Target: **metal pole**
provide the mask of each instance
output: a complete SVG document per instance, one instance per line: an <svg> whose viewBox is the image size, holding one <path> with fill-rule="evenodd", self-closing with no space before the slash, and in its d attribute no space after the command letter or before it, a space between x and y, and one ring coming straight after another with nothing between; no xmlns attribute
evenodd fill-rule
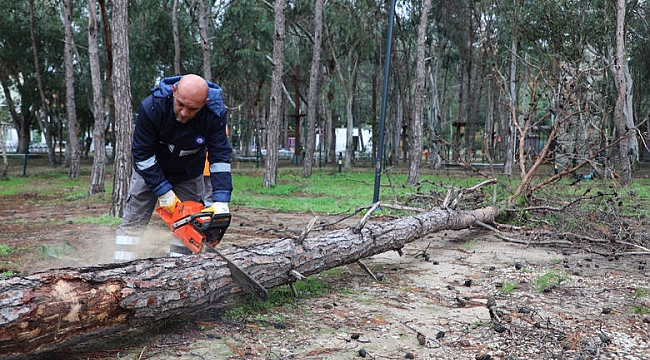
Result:
<svg viewBox="0 0 650 360"><path fill-rule="evenodd" d="M382 102L381 107L377 154L375 169L375 177L373 203L379 202L379 195L382 167L381 167L384 143L384 133L387 99L388 86L389 82L392 42L394 22L394 16L396 4L396 0L391 0L391 6L389 16L389 22L385 61L385 68L382 95Z"/></svg>
<svg viewBox="0 0 650 360"><path fill-rule="evenodd" d="M26 171L28 158L29 150L29 143L28 143L26 148L24 152L24 156L23 171L23 177L27 176L26 175Z"/></svg>

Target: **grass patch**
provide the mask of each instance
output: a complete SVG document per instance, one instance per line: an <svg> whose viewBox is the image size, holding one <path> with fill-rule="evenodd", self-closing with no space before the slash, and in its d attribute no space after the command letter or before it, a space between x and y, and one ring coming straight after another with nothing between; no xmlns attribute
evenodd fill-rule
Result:
<svg viewBox="0 0 650 360"><path fill-rule="evenodd" d="M64 255L73 251L75 249L71 245L66 242L66 243L60 245L52 246L45 245L45 244L41 245L40 252L43 257L49 257L59 259Z"/></svg>
<svg viewBox="0 0 650 360"><path fill-rule="evenodd" d="M373 203L375 175L373 168L354 168L338 174L332 167L314 171L310 178L302 178L301 168L288 168L279 168L275 186L263 188L263 171L250 172L233 170L233 184L232 205L236 206L277 211L302 211L341 214L350 213ZM89 201L88 192L92 160L83 160L79 178L70 180L67 168L61 166L54 168L48 166L46 158L30 159L26 176L15 176L18 169L22 170L22 159L11 159L13 174L0 181L0 197L21 194L28 194L23 201L41 204L55 204L63 201L70 202ZM475 185L484 179L472 176L450 177L443 174L421 174L419 184L415 186L407 185L407 174L396 169L381 175L379 201L392 203L396 200L415 207L423 205L427 207L440 204L447 194L448 189L457 189ZM600 180L585 182L591 189L590 195L606 194L575 205L576 209L587 213L577 216L581 219L594 212L609 214L616 213L638 219L650 217L650 179L636 179L628 189L611 188L611 182ZM519 184L519 180L498 176L499 184L478 190L470 201L459 204L458 210L480 207L492 202L492 193L496 194L497 203L509 197ZM553 227L560 231L571 231L582 224L567 216L548 214L532 214L523 212L510 214L507 219L499 220L512 224L526 223L530 220ZM584 186L569 186L568 182L559 181L552 186L538 190L539 197L562 202L584 195ZM111 202L112 180L106 179L106 195L93 196L91 201L106 203ZM399 211L384 208L380 210L388 215L404 215ZM106 164L107 177L112 173L112 164ZM604 224L611 223L610 219L598 219Z"/></svg>
<svg viewBox="0 0 650 360"><path fill-rule="evenodd" d="M234 189L231 202L235 205L252 208L271 209L278 211L310 211L324 213L349 213L372 202L373 190L370 174L364 173L351 173L332 175L324 173L316 173L309 179L300 178L290 172L279 174L275 186L264 188L262 175L239 175L233 174Z"/></svg>
<svg viewBox="0 0 650 360"><path fill-rule="evenodd" d="M251 297L247 298L240 306L232 307L227 310L224 315L225 319L234 320L245 319L258 317L260 313L266 313L275 308L287 304L293 304L295 299L292 291L290 287L287 285L269 289L269 298L265 301L260 301ZM326 282L316 279L312 276L306 278L308 279L295 282L294 286L300 298L307 298L318 297L329 292L329 286Z"/></svg>
<svg viewBox="0 0 650 360"><path fill-rule="evenodd" d="M635 290L635 299L642 299L648 297L649 293L650 292L646 289L642 287L637 287Z"/></svg>
<svg viewBox="0 0 650 360"><path fill-rule="evenodd" d="M638 304L640 305L635 305L630 308L630 312L634 314L643 315L645 315L650 314L650 307L644 306L646 305L642 305Z"/></svg>
<svg viewBox="0 0 650 360"><path fill-rule="evenodd" d="M310 178L303 178L294 171L280 171L277 176L276 185L269 188L263 188L263 174L233 174L233 183L234 189L231 201L234 205L253 208L273 209L277 211L309 211L323 213L350 213L371 204L374 196L375 173L370 171L337 173L325 172L314 172ZM430 175L423 175L418 186L407 185L407 176L402 174L382 175L380 186L379 200L388 202L401 201L415 198L423 194L430 198L443 200L448 188L456 188L475 185L480 179L470 177L462 178L449 178ZM382 211L398 214L398 210L382 209Z"/></svg>
<svg viewBox="0 0 650 360"><path fill-rule="evenodd" d="M500 291L506 294L512 294L518 287L516 283L509 282L505 282L501 285L500 290Z"/></svg>
<svg viewBox="0 0 650 360"><path fill-rule="evenodd" d="M4 244L0 244L0 257L3 257L9 255L13 249L13 248L9 246Z"/></svg>
<svg viewBox="0 0 650 360"><path fill-rule="evenodd" d="M464 250L468 251L472 249L477 246L478 241L476 240L471 240L464 242L461 246Z"/></svg>
<svg viewBox="0 0 650 360"><path fill-rule="evenodd" d="M552 270L543 274L536 279L534 283L536 290L540 292L548 292L555 288L560 286L562 282L566 281L569 277L566 272L558 270Z"/></svg>
<svg viewBox="0 0 650 360"><path fill-rule="evenodd" d="M110 226L118 226L121 222L121 218L114 217L108 214L103 214L99 216L90 216L78 218L77 217L74 221L78 223L85 223L101 225Z"/></svg>

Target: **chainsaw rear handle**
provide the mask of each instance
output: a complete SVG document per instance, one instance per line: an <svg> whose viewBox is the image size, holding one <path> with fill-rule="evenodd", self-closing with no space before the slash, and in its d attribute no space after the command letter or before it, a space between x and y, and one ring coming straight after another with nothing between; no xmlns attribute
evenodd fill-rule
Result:
<svg viewBox="0 0 650 360"><path fill-rule="evenodd" d="M205 231L212 227L217 227L221 226L227 228L231 221L232 215L228 213L221 213L202 212L190 216L190 221L195 228L201 232ZM204 218L209 215L210 217L210 221L200 221Z"/></svg>

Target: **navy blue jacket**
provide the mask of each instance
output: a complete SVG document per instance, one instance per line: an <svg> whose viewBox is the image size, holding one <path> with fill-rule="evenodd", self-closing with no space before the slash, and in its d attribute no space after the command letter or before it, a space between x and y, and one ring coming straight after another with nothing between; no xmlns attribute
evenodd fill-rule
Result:
<svg viewBox="0 0 650 360"><path fill-rule="evenodd" d="M135 126L132 145L133 162L135 171L143 177L147 185L158 197L170 190L175 184L195 178L203 174L207 150L211 173L211 182L213 190L212 200L216 202L229 202L232 190L232 182L230 162L231 154L231 146L226 135L226 110L221 95L221 89L215 84L208 82L209 88L208 95L209 101L191 120L184 124L177 121L173 109L172 87L181 77L164 78L160 84L151 90L151 95L144 99L140 106Z"/></svg>

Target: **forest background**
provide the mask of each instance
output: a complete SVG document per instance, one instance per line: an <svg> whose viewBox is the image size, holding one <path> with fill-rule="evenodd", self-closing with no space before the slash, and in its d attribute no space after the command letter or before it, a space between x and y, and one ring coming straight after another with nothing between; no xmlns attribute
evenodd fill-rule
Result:
<svg viewBox="0 0 650 360"><path fill-rule="evenodd" d="M78 177L85 138L93 139L95 152L90 194L104 192L105 164L114 163L112 213L120 216L130 173L130 137L138 103L162 77L195 72L223 87L231 138L236 158L260 157L265 165L264 187L275 185L279 153L265 149L292 148L294 161L303 164L303 177L310 177L315 158L334 165L340 159L345 169L371 158L376 167L408 165L409 184L417 184L420 166L491 164L508 176L518 172L523 182L513 197L531 194L538 187L529 183L539 167L549 165L556 170L551 182L568 174L589 174L629 184L638 161L643 159L648 131L648 30L646 1L407 1L212 1L124 1L3 1L0 48L3 136L8 123L17 131L16 153L24 154L36 137L43 137L51 165L65 164L72 179ZM336 153L336 128L345 128L346 151ZM66 147L65 157L56 158L56 149ZM365 139L359 129L370 129L371 139Z"/></svg>

